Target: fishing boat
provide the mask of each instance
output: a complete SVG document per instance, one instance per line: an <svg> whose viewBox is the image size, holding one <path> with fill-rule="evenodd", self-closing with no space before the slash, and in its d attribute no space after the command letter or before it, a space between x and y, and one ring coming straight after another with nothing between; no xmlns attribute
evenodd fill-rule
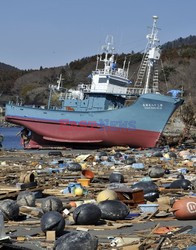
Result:
<svg viewBox="0 0 196 250"><path fill-rule="evenodd" d="M95 70L91 74L91 85L79 84L77 90L63 90L61 85L62 79L62 75L58 81L58 85L51 85L49 99L47 108L38 108L34 106L27 106L10 103L6 105L6 121L23 126L21 134L22 138L22 142L25 148L36 148L53 147L71 145L85 145L89 147L93 145L100 146L112 146L117 145L121 146L142 147L142 148L155 147L170 117L183 102L181 98L164 95L159 93L158 84L158 62L160 59L160 48L158 36L157 20L158 16L153 16L153 25L150 34L146 36L148 41L135 83L131 83L128 77L129 73L129 63L125 60L121 68L117 66L115 58L112 36L107 37L106 44L102 47L103 51L102 56L98 56ZM51 98L53 91L57 91L61 92L59 99L61 103L61 107L53 107L51 104ZM104 66L100 67L101 63Z"/></svg>

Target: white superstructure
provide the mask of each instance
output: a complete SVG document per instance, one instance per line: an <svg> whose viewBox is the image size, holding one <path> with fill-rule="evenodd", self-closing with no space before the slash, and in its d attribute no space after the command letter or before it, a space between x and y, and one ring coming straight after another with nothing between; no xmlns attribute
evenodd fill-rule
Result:
<svg viewBox="0 0 196 250"><path fill-rule="evenodd" d="M130 82L128 78L129 64L128 62L127 68L125 68L126 64L126 60L124 61L123 68L117 68L116 62L114 58L113 36L107 36L106 41L106 45L102 46L102 50L103 50L105 56L103 60L101 55L97 57L97 61L96 70L92 72L92 79L90 92L97 93L103 93L120 94L122 95L127 93L127 86ZM103 69L98 69L99 63L101 62L105 63Z"/></svg>

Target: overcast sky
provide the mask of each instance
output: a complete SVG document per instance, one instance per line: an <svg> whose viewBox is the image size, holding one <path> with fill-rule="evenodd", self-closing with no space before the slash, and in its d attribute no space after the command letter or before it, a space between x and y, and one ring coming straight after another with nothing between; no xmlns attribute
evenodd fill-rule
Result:
<svg viewBox="0 0 196 250"><path fill-rule="evenodd" d="M12 65L21 69L35 69L41 66L46 67L61 66L73 60L81 59L82 57L95 55L100 52L100 47L104 42L107 34L114 35L116 53L136 51L141 51L145 48L146 42L146 35L149 31L148 26L152 26L152 16L155 15L159 16L158 25L160 28L159 36L162 44L166 42L191 35L196 35L196 0L0 0L0 62Z"/></svg>

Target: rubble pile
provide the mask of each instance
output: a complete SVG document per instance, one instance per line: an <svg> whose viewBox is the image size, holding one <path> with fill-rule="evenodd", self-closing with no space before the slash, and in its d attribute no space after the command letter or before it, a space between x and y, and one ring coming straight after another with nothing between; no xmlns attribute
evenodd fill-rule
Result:
<svg viewBox="0 0 196 250"><path fill-rule="evenodd" d="M74 150L50 151L39 151L32 153L21 151L0 151L0 177L1 181L0 190L0 218L1 222L0 245L4 247L18 249L55 249L166 249L173 247L181 249L196 245L195 227L196 213L196 154L195 143L194 146L173 148L166 147L146 150L138 149L132 149L128 147L116 147L97 150L81 151Z"/></svg>

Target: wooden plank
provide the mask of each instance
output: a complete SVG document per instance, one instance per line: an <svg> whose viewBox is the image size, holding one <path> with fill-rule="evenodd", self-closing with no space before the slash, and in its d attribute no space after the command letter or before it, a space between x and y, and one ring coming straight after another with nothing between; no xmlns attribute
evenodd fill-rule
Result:
<svg viewBox="0 0 196 250"><path fill-rule="evenodd" d="M16 188L19 190L23 190L28 188L32 188L37 186L37 182L31 182L29 183L16 183Z"/></svg>
<svg viewBox="0 0 196 250"><path fill-rule="evenodd" d="M54 231L46 231L46 241L55 241L56 239L56 232Z"/></svg>
<svg viewBox="0 0 196 250"><path fill-rule="evenodd" d="M104 226L98 225L100 226L96 225L67 225L66 224L65 229L76 229L76 228L78 229L83 228L91 230L104 230L119 229L125 227L131 227L132 225L132 223L117 223L111 222L115 225L107 226L109 225L102 225Z"/></svg>

